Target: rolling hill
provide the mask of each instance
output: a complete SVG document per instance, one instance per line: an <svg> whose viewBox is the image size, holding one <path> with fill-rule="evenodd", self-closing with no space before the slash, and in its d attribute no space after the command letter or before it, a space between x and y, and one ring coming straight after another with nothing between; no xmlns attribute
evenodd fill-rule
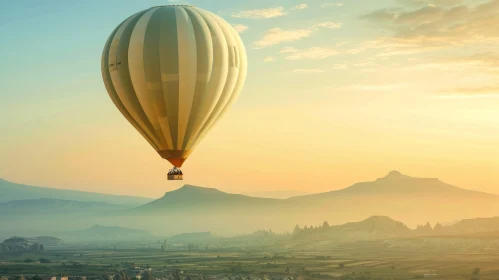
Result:
<svg viewBox="0 0 499 280"><path fill-rule="evenodd" d="M0 203L0 215L45 215L49 214L54 215L65 215L73 213L80 215L95 213L105 213L105 212L121 210L130 207L126 205L120 205L101 202L81 201L64 200L56 199L41 198L41 199L20 200L16 200L3 203Z"/></svg>
<svg viewBox="0 0 499 280"><path fill-rule="evenodd" d="M210 231L228 235L235 234L243 234L262 229L271 229L277 231L290 231L295 225L320 224L327 220L331 225L344 224L353 221L363 220L371 216L388 217L401 221L413 228L421 224L442 222L483 217L499 216L499 197L491 194L467 190L450 185L434 178L415 178L393 171L385 176L370 182L360 182L344 189L317 194L281 199L261 198L223 192L219 190L188 185L167 193L161 198L128 208L115 211L101 211L90 219L72 219L70 215L67 220L79 228L92 225L96 223L129 226L131 220L135 227L150 230L167 235L189 232L203 232ZM34 222L39 228L55 228L58 222L49 215ZM26 223L19 226L19 230L32 227ZM8 234L26 234L17 231ZM12 218L8 222L14 222L13 227L16 219ZM35 234L52 233L48 231Z"/></svg>
<svg viewBox="0 0 499 280"><path fill-rule="evenodd" d="M499 197L491 194L467 190L450 185L434 178L415 178L393 171L385 176L370 182L360 182L344 189L329 192L283 199L259 198L226 193L218 190L187 185L177 190L167 193L161 198L139 207L122 212L123 216L161 217L179 226L179 230L190 231L215 231L222 232L231 226L237 234L263 228L281 230L290 230L297 224L320 224L324 221L328 221L332 224L341 224L374 216L388 216L404 222L412 227L429 222L434 223L466 218L485 217L499 215Z"/></svg>
<svg viewBox="0 0 499 280"><path fill-rule="evenodd" d="M154 214L172 211L192 212L195 211L226 211L230 209L251 209L264 207L267 208L272 207L277 204L285 204L283 200L263 198L259 198L236 194L230 194L211 188L206 188L188 185L184 186L176 190L166 193L163 197L126 212L132 212L138 214Z"/></svg>
<svg viewBox="0 0 499 280"><path fill-rule="evenodd" d="M137 206L154 200L149 198L114 195L78 191L48 188L26 185L10 182L0 178L0 203L18 200L28 200L46 198L63 200L80 201L103 202L113 204L120 204L132 206Z"/></svg>
<svg viewBox="0 0 499 280"><path fill-rule="evenodd" d="M453 186L443 182L436 178L417 178L408 176L396 171L392 171L385 176L374 181L357 183L349 187L342 189L323 193L294 197L289 199L301 201L306 200L327 199L337 197L355 196L386 195L390 196L397 195L446 195L466 197L491 198L498 198L496 195L475 191L468 190Z"/></svg>

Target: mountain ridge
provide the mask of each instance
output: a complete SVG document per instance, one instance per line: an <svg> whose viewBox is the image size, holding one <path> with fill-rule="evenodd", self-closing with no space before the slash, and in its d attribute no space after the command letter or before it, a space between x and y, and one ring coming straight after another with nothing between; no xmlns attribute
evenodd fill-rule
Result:
<svg viewBox="0 0 499 280"><path fill-rule="evenodd" d="M12 182L2 178L0 178L0 193L3 193L0 197L0 203L16 200L24 200L46 198L81 201L105 202L115 204L140 205L155 200L151 198L131 196L98 193L75 190L61 189L37 186L23 184Z"/></svg>

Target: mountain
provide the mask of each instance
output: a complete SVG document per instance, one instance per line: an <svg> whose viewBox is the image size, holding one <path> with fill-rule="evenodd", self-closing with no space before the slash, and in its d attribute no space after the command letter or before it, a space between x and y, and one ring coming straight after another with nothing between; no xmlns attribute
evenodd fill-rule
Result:
<svg viewBox="0 0 499 280"><path fill-rule="evenodd" d="M454 224L448 226L444 226L441 230L442 233L455 234L463 234L486 233L490 233L494 232L499 233L499 217L490 217L488 218L484 218L464 219Z"/></svg>
<svg viewBox="0 0 499 280"><path fill-rule="evenodd" d="M21 237L12 237L0 243L0 252L40 252L44 251L44 247L43 244L35 243L25 238Z"/></svg>
<svg viewBox="0 0 499 280"><path fill-rule="evenodd" d="M103 194L79 191L48 188L13 183L0 178L0 203L16 200L28 200L46 198L63 200L82 201L103 202L113 204L120 204L134 206L142 205L142 204L147 203L153 200L148 198L116 195Z"/></svg>
<svg viewBox="0 0 499 280"><path fill-rule="evenodd" d="M63 240L56 237L50 236L37 236L39 237L28 238L26 239L34 243L39 243L44 245L45 246L55 246L63 244L64 242Z"/></svg>
<svg viewBox="0 0 499 280"><path fill-rule="evenodd" d="M187 185L177 190L167 193L161 198L139 207L121 212L123 216L141 216L149 218L159 217L177 226L169 229L176 233L180 231L209 231L226 232L231 227L231 233L243 233L263 228L279 230L291 230L295 224L321 224L324 220L336 225L355 220L362 220L372 216L388 216L397 220L401 220L414 227L422 223L468 218L499 215L499 197L491 194L468 190L453 186L434 178L417 178L405 175L397 171L392 171L385 176L369 182L362 182L343 189L322 193L283 199L260 198L222 192L218 190ZM159 225L154 229L159 231L167 227Z"/></svg>
<svg viewBox="0 0 499 280"><path fill-rule="evenodd" d="M56 215L60 214L65 215L72 213L79 214L100 213L128 208L130 206L112 204L101 202L79 201L66 200L42 198L43 199L20 200L16 200L3 203L0 203L0 215L44 215L49 214Z"/></svg>
<svg viewBox="0 0 499 280"><path fill-rule="evenodd" d="M327 226L327 223L319 227L305 227L302 229L297 226L293 232L292 237L297 240L303 240L307 242L312 240L316 241L343 242L365 240L390 238L405 237L413 235L413 231L401 222L397 221L385 216L373 216L359 222L352 222L335 226Z"/></svg>
<svg viewBox="0 0 499 280"><path fill-rule="evenodd" d="M374 181L357 183L347 188L333 191L305 196L290 198L295 200L312 199L325 199L338 196L344 196L391 195L442 195L463 196L485 198L498 198L496 195L475 191L468 190L456 187L445 183L436 178L417 178L404 175L398 171L392 171L385 176Z"/></svg>
<svg viewBox="0 0 499 280"><path fill-rule="evenodd" d="M146 229L166 235L180 234L184 232L218 232L224 235L243 234L263 229L271 229L278 232L289 231L297 224L321 224L327 220L331 225L348 223L353 220L364 220L370 216L389 217L403 222L412 228L428 222L434 224L440 221L449 221L482 217L499 216L499 196L460 188L445 183L435 178L414 178L393 170L385 176L370 182L362 182L343 189L323 193L283 199L260 198L222 192L216 189L186 185L176 190L166 193L163 197L142 205L115 211L101 211L90 218L75 219L70 215L65 221L67 227L78 228L88 227L96 223L117 225L127 227L133 222L133 227ZM31 221L24 220L22 224L13 217L1 221L9 223L9 231L0 233L10 236L20 234L26 235L29 229L36 228L37 232L29 231L29 235L57 235L52 229L56 228L61 221L49 215L45 217ZM382 222L382 218L373 221ZM305 190L311 186L303 186Z"/></svg>
<svg viewBox="0 0 499 280"><path fill-rule="evenodd" d="M245 195L225 193L216 189L186 185L178 189L167 193L161 198L131 210L135 213L146 213L151 214L158 213L162 213L170 211L181 211L185 213L195 211L232 211L235 209L251 209L264 207L271 208L277 204L282 204L283 200L250 197Z"/></svg>
<svg viewBox="0 0 499 280"><path fill-rule="evenodd" d="M300 191L288 190L285 190L281 191L271 191L253 192L243 193L243 195L254 197L266 198L285 199L292 197L308 195L312 194L311 193Z"/></svg>
<svg viewBox="0 0 499 280"><path fill-rule="evenodd" d="M433 229L428 221L424 226L422 225L418 225L418 227L413 231L417 234L423 234L421 235L428 234L432 234L434 233ZM439 225L438 223L437 225Z"/></svg>
<svg viewBox="0 0 499 280"><path fill-rule="evenodd" d="M412 232L405 224L399 221L395 221L389 217L383 216L373 216L359 222L352 222L337 226L329 227L329 231L354 232L367 232L371 234L381 234L385 236L399 236L408 235Z"/></svg>

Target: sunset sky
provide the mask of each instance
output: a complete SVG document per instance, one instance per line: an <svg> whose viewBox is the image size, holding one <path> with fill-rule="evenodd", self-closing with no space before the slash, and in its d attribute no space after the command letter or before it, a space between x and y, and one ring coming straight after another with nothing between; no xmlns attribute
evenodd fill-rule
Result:
<svg viewBox="0 0 499 280"><path fill-rule="evenodd" d="M49 187L152 197L158 197L186 183L236 193L288 190L320 192L343 188L356 182L373 180L395 169L414 177L437 177L456 186L499 194L499 0L301 0L243 1L221 0L165 1L156 0L64 1L11 0L1 2L0 10L0 177L15 182ZM108 96L101 77L100 62L103 47L112 30L126 17L152 6L188 3L219 14L238 30L248 52L248 78L238 101L191 155L183 167L185 180L181 182L166 181L166 175L171 164L161 158L122 116Z"/></svg>

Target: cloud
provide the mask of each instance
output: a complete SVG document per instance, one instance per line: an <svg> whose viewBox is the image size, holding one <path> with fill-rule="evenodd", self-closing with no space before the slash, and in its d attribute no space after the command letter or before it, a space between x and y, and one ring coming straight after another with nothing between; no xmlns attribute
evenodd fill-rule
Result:
<svg viewBox="0 0 499 280"><path fill-rule="evenodd" d="M321 7L325 8L330 7L340 7L345 5L343 3L333 2L331 3L325 3L321 4Z"/></svg>
<svg viewBox="0 0 499 280"><path fill-rule="evenodd" d="M302 10L308 8L308 5L306 4L302 4L295 6L291 9L294 10Z"/></svg>
<svg viewBox="0 0 499 280"><path fill-rule="evenodd" d="M368 91L387 91L396 90L407 87L407 84L380 84L376 85L355 85L343 87L341 89L347 90Z"/></svg>
<svg viewBox="0 0 499 280"><path fill-rule="evenodd" d="M435 4L409 9L381 9L365 15L362 18L382 26L392 32L392 36L378 40L378 46L371 45L375 48L383 48L390 45L393 47L387 55L403 55L468 45L487 44L495 44L499 42L499 0L492 0L476 5L470 5L448 6L459 2L450 0L441 1L417 1L422 4L431 2Z"/></svg>
<svg viewBox="0 0 499 280"><path fill-rule="evenodd" d="M237 12L232 14L232 17L237 18L258 19L265 19L279 17L283 16L287 14L284 10L284 7L276 7L278 8L258 9L250 10Z"/></svg>
<svg viewBox="0 0 499 280"><path fill-rule="evenodd" d="M285 47L279 51L281 52L279 53L291 53L298 52L298 50L292 47Z"/></svg>
<svg viewBox="0 0 499 280"><path fill-rule="evenodd" d="M249 27L245 25L241 24L233 24L233 28L239 33L242 33L248 29Z"/></svg>
<svg viewBox="0 0 499 280"><path fill-rule="evenodd" d="M270 57L265 57L264 60L264 62L268 63L269 62L274 62L278 59L277 58L273 56L268 56Z"/></svg>
<svg viewBox="0 0 499 280"><path fill-rule="evenodd" d="M273 28L266 32L262 39L254 43L255 48L262 48L279 44L284 42L288 42L297 41L304 38L309 37L314 31L310 29L302 29L288 30L284 30L280 28Z"/></svg>
<svg viewBox="0 0 499 280"><path fill-rule="evenodd" d="M455 6L462 3L464 1L460 0L398 0L398 2L404 5L409 6L416 6L429 5L448 6Z"/></svg>
<svg viewBox="0 0 499 280"><path fill-rule="evenodd" d="M346 64L336 64L331 68L334 70L343 70L348 68L348 65Z"/></svg>
<svg viewBox="0 0 499 280"><path fill-rule="evenodd" d="M462 87L450 89L447 89L438 91L439 95L442 96L476 96L491 95L495 95L499 98L499 84L495 84L497 85L490 85L474 87Z"/></svg>
<svg viewBox="0 0 499 280"><path fill-rule="evenodd" d="M471 95L453 94L438 94L436 95L430 96L435 99L468 99L487 98L499 98L499 94L479 94Z"/></svg>
<svg viewBox="0 0 499 280"><path fill-rule="evenodd" d="M330 48L313 47L308 49L300 50L296 51L286 57L287 60L305 60L303 59L312 60L318 60L327 58L335 55L339 53L335 50Z"/></svg>
<svg viewBox="0 0 499 280"><path fill-rule="evenodd" d="M317 30L321 28L327 28L332 29L341 28L342 24L341 23L333 22L324 22L322 23L317 24L313 26L312 25L312 29Z"/></svg>
<svg viewBox="0 0 499 280"><path fill-rule="evenodd" d="M473 71L473 73L484 72L489 72L494 75L499 73L499 53L491 52L485 52L464 56L460 56L441 58L433 58L429 61L418 59L413 59L401 69L405 71L424 71L428 70L451 71Z"/></svg>
<svg viewBox="0 0 499 280"><path fill-rule="evenodd" d="M302 73L307 74L320 73L324 73L325 71L326 70L315 68L311 68L313 69L295 69L294 68L293 73Z"/></svg>
<svg viewBox="0 0 499 280"><path fill-rule="evenodd" d="M450 89L441 90L431 97L441 99L459 99L482 98L499 98L499 83L494 85L490 85L471 87L462 87Z"/></svg>
<svg viewBox="0 0 499 280"><path fill-rule="evenodd" d="M275 28L271 29L264 34L263 38L253 43L255 49L259 49L271 46L280 44L280 43L297 41L310 36L321 29L325 28L332 29L341 27L341 23L329 22L324 22L311 26L312 27L302 29L286 30L279 28Z"/></svg>

